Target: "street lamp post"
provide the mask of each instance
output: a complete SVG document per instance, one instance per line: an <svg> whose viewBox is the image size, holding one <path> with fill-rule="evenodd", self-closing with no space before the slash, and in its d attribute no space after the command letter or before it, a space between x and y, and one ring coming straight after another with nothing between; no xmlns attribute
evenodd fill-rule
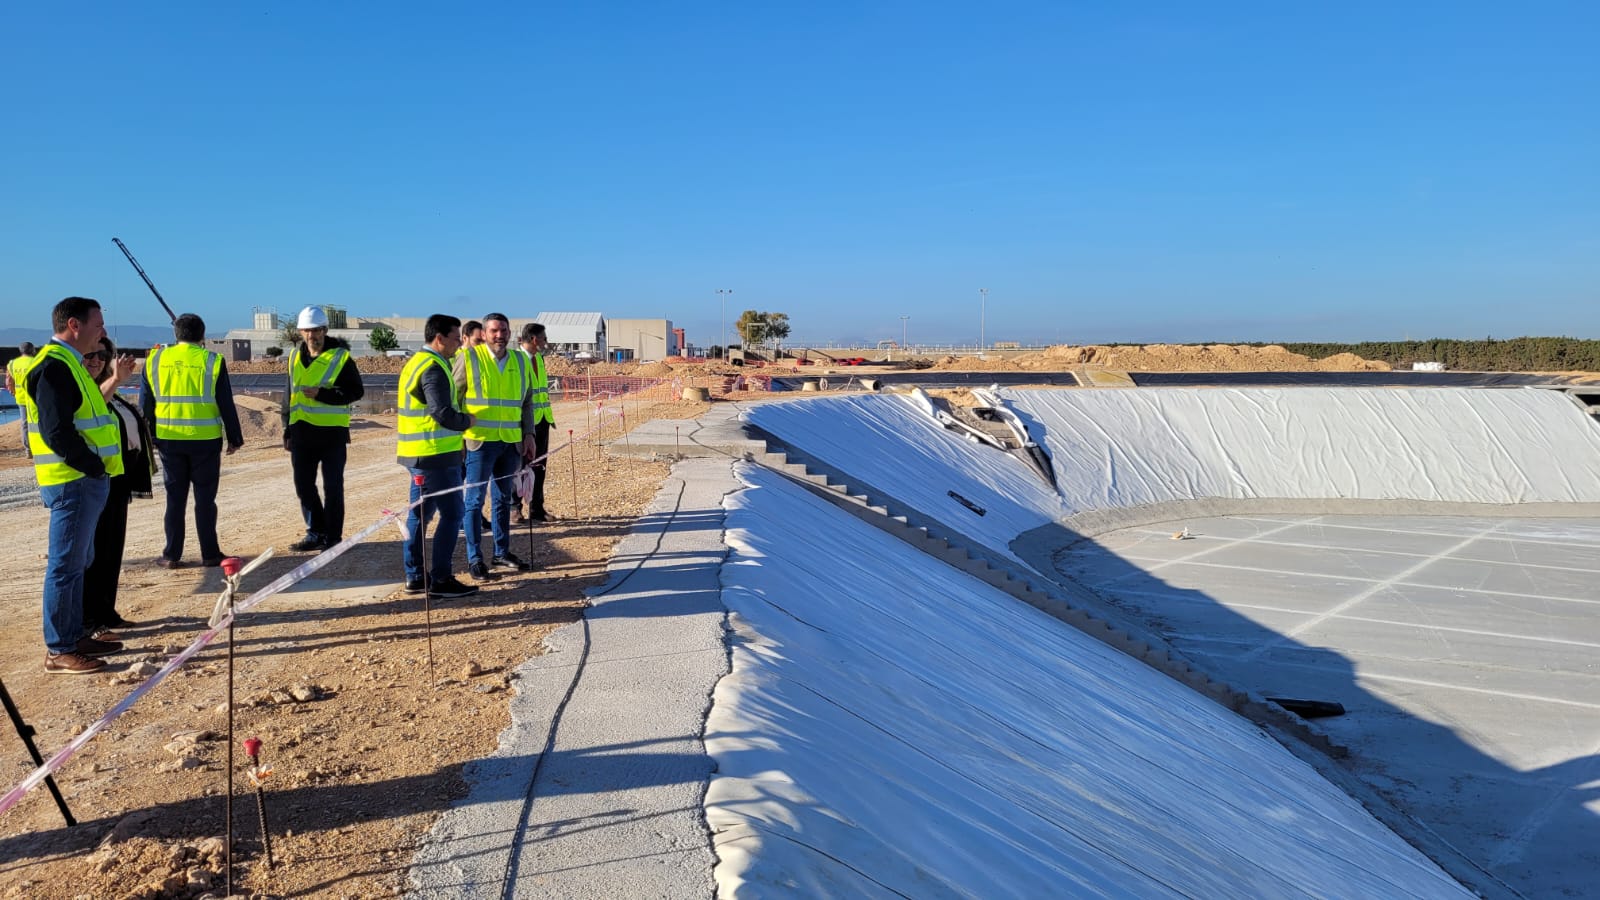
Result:
<svg viewBox="0 0 1600 900"><path fill-rule="evenodd" d="M985 337L986 297L988 290L987 288L980 288L980 331L979 354L982 357L986 341Z"/></svg>
<svg viewBox="0 0 1600 900"><path fill-rule="evenodd" d="M725 359L727 342L726 337L726 298L734 292L730 289L718 289L717 292L721 301L721 343L718 355L718 359Z"/></svg>
<svg viewBox="0 0 1600 900"><path fill-rule="evenodd" d="M902 336L901 347L904 353L906 346L907 324L909 317L908 315L901 315L900 318L902 322Z"/></svg>

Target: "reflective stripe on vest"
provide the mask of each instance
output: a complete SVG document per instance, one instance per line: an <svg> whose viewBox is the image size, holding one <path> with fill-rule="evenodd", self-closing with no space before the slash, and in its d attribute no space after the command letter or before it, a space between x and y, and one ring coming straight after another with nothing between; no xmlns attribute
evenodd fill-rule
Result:
<svg viewBox="0 0 1600 900"><path fill-rule="evenodd" d="M7 365L8 370L11 374L15 387L13 393L26 432L30 418L28 413L31 402L27 389L27 378L33 367L41 358L38 354L31 356L20 356L10 361Z"/></svg>
<svg viewBox="0 0 1600 900"><path fill-rule="evenodd" d="M73 425L90 447L103 461L107 475L119 475L124 471L121 453L120 427L118 417L110 411L104 398L80 361L64 346L52 342L40 350L35 358L35 365L47 357L58 359L67 365L82 396L80 403L73 416ZM31 401L26 408L30 428L28 436L34 460L36 478L41 486L66 484L84 477L84 473L67 464L45 441L38 428L38 409Z"/></svg>
<svg viewBox="0 0 1600 900"><path fill-rule="evenodd" d="M554 425L553 413L548 390L548 374L542 354L535 354L530 356L534 371L532 390L533 397L532 401L535 422L546 422Z"/></svg>
<svg viewBox="0 0 1600 900"><path fill-rule="evenodd" d="M397 456L402 460L461 451L464 445L461 432L443 428L426 410L426 403L413 395L423 374L429 366L438 365L448 381L451 377L450 370L443 357L431 349L424 349L413 355L404 366L399 381L397 435ZM453 407L455 402L453 387L449 392Z"/></svg>
<svg viewBox="0 0 1600 900"><path fill-rule="evenodd" d="M466 383L465 410L476 417L476 424L465 432L465 438L480 441L500 441L514 443L521 442L521 408L529 383L524 354L508 353L503 371L487 345L481 344L468 351L465 360Z"/></svg>
<svg viewBox="0 0 1600 900"><path fill-rule="evenodd" d="M220 439L223 435L223 425L215 397L215 390L222 363L220 355L193 344L181 343L152 351L146 365L146 379L151 387L155 404L155 437L159 439L184 440Z"/></svg>
<svg viewBox="0 0 1600 900"><path fill-rule="evenodd" d="M293 387L290 403L289 423L304 422L319 426L350 427L350 406L326 404L305 395L304 389L310 387L325 389L333 384L349 359L349 352L341 347L320 353L308 367L301 364L304 354L303 349L294 353L291 364L291 383Z"/></svg>

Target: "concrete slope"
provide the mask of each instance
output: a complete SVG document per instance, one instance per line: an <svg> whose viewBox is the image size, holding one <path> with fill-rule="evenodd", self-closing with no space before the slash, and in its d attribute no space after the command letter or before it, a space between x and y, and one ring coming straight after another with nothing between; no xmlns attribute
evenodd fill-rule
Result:
<svg viewBox="0 0 1600 900"><path fill-rule="evenodd" d="M715 835L719 892L726 896L1253 896L1444 897L1465 895L1445 874L1258 729L1126 656L844 514L771 472L746 465L739 472L751 488L729 498L723 592L734 634L731 672L717 687L704 741L718 768L706 797L707 818Z"/></svg>

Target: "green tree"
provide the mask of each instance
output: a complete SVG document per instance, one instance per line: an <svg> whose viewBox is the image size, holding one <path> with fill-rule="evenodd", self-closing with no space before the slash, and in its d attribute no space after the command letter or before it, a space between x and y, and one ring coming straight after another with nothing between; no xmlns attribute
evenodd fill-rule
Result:
<svg viewBox="0 0 1600 900"><path fill-rule="evenodd" d="M743 312L736 323L736 328L742 340L742 347L748 349L752 344L759 345L765 341L767 332L767 323L766 314L751 309Z"/></svg>
<svg viewBox="0 0 1600 900"><path fill-rule="evenodd" d="M264 355L269 358L274 358L281 357L285 350L280 346L275 345L265 348Z"/></svg>
<svg viewBox="0 0 1600 900"><path fill-rule="evenodd" d="M369 343L374 352L383 353L401 348L393 328L387 325L380 324L373 327L369 335Z"/></svg>
<svg viewBox="0 0 1600 900"><path fill-rule="evenodd" d="M765 338L773 342L775 350L781 347L782 342L789 336L791 330L788 315L782 312L764 313L766 323Z"/></svg>

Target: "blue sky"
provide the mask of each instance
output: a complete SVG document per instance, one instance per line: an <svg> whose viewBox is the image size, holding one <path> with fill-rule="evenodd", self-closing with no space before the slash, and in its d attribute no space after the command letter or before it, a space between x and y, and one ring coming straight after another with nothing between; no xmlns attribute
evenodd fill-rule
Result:
<svg viewBox="0 0 1600 900"><path fill-rule="evenodd" d="M986 339L1048 342L1383 339L1561 334L1600 339L1600 6L1592 3L988 3L468 4L161 3L11 4L0 14L0 326L44 325L53 301L72 293L101 298L113 323L160 324L165 318L110 239L122 237L175 308L202 313L216 332L248 324L250 307L337 303L360 315L588 310L672 319L701 344L721 327L717 288L733 289L728 318L749 307L790 313L794 342L898 339L905 314L913 342L976 342L984 286Z"/></svg>

